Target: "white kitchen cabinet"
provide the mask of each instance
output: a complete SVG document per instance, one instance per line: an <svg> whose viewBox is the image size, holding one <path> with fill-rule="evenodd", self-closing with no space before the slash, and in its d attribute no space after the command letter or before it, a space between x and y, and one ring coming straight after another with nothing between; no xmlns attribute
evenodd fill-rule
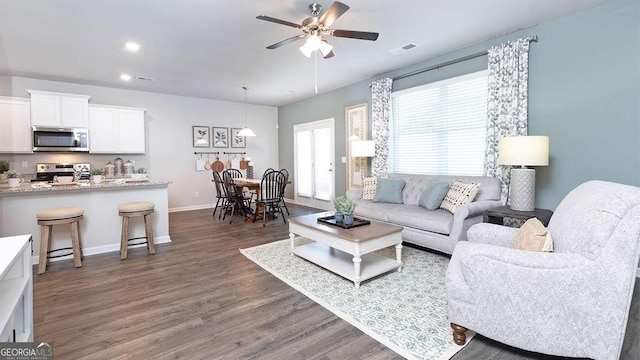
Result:
<svg viewBox="0 0 640 360"><path fill-rule="evenodd" d="M0 238L0 342L33 342L33 290L31 256L31 235L23 235Z"/></svg>
<svg viewBox="0 0 640 360"><path fill-rule="evenodd" d="M90 153L117 154L145 154L145 136L144 109L103 105L95 105L91 104L89 112L89 137Z"/></svg>
<svg viewBox="0 0 640 360"><path fill-rule="evenodd" d="M31 125L36 126L50 126L87 128L89 124L89 112L88 103L90 96L84 95L49 92L36 90L27 90L31 95Z"/></svg>
<svg viewBox="0 0 640 360"><path fill-rule="evenodd" d="M7 97L0 97L0 152L5 153L32 153L32 137L30 123L30 103L28 99Z"/></svg>

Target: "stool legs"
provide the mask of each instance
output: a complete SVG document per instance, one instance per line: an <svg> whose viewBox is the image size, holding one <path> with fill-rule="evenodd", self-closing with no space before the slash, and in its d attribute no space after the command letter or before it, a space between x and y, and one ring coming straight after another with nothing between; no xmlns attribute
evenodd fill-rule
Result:
<svg viewBox="0 0 640 360"><path fill-rule="evenodd" d="M148 250L150 254L155 254L155 247L153 234L152 223L151 214L146 214L148 215L144 215L145 228L145 232L147 239L147 244Z"/></svg>
<svg viewBox="0 0 640 360"><path fill-rule="evenodd" d="M122 216L123 219L122 224L121 243L120 254L121 260L123 260L127 258L128 243L128 216Z"/></svg>
<svg viewBox="0 0 640 360"><path fill-rule="evenodd" d="M40 251L38 269L38 274L42 274L46 271L47 261L47 256L50 239L51 233L51 225L41 225L41 232Z"/></svg>
<svg viewBox="0 0 640 360"><path fill-rule="evenodd" d="M81 259L82 255L81 253L80 238L78 222L74 222L70 224L71 234L73 253L74 264L76 268L82 267L82 261Z"/></svg>

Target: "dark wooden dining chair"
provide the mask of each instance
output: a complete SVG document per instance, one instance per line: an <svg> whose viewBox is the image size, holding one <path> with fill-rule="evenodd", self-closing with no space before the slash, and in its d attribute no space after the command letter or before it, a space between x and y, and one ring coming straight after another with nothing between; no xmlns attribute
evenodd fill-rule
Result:
<svg viewBox="0 0 640 360"><path fill-rule="evenodd" d="M287 215L290 215L288 208L285 201L284 200L284 195L285 189L289 179L289 174L288 170L283 168L279 171L284 174L284 182L282 183L281 198L281 204L285 209L287 213Z"/></svg>
<svg viewBox="0 0 640 360"><path fill-rule="evenodd" d="M281 195L283 188L282 184L286 183L284 179L284 173L275 170L270 172L265 173L261 181L259 196L256 202L256 208L254 214L253 221L255 222L260 208L262 209L263 223L263 228L266 224L267 214L275 215L275 213L279 213L282 215L283 221L286 225L286 219L280 205L281 199Z"/></svg>
<svg viewBox="0 0 640 360"><path fill-rule="evenodd" d="M221 210L219 214L219 220L222 216L222 212L228 207L226 206L227 198L226 191L224 186L223 181L219 173L215 171L212 171L213 175L213 181L215 186L216 192L216 198L217 196L216 204L214 208L212 216L215 216L217 209L220 208Z"/></svg>
<svg viewBox="0 0 640 360"><path fill-rule="evenodd" d="M246 198L242 192L238 190L233 177L233 171L225 170L223 173L223 183L227 198L226 205L223 210L224 214L222 220L226 219L226 214L230 209L231 213L230 225L232 223L235 212L237 210L246 218L248 208L250 212L252 197Z"/></svg>

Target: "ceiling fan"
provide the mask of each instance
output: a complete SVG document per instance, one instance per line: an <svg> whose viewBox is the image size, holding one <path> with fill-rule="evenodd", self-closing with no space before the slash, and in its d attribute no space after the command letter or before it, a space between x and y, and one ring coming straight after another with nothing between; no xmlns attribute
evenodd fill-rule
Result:
<svg viewBox="0 0 640 360"><path fill-rule="evenodd" d="M301 52L309 58L313 52L319 49L324 59L334 57L333 48L326 40L328 36L366 40L374 41L378 39L379 34L374 32L367 32L347 30L330 29L330 26L349 9L349 5L336 1L329 8L320 18L319 16L322 11L322 6L316 2L309 5L309 10L312 16L303 20L300 25L291 22L262 15L255 17L258 19L296 28L302 31L302 34L278 42L267 47L267 49L275 49L298 40L307 39L304 45L300 47Z"/></svg>

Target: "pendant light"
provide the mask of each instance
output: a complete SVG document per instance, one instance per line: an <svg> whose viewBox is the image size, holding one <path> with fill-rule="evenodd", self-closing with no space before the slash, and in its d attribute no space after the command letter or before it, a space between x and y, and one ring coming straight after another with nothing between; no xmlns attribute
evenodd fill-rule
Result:
<svg viewBox="0 0 640 360"><path fill-rule="evenodd" d="M244 103L245 113L245 126L238 134L239 136L246 137L253 137L257 135L249 128L248 129L247 120L247 93L248 87L246 86L241 87L244 89L245 95Z"/></svg>

